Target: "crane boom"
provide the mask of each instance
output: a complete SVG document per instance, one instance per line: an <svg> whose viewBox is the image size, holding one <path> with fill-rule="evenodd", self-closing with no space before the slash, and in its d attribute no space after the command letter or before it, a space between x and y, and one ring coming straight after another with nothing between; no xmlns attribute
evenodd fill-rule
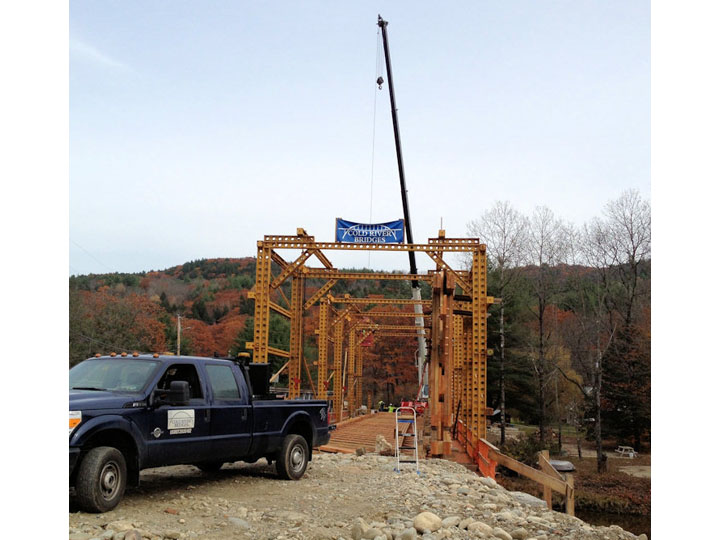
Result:
<svg viewBox="0 0 720 540"><path fill-rule="evenodd" d="M413 239L405 179L404 167L398 122L397 111L387 32L387 22L378 14L378 24L382 33L384 55L388 80L391 110L398 167L407 242L413 244ZM415 304L414 309L416 314L415 323L418 328L418 348L417 363L419 384L422 390L423 373L425 365L426 351L424 324L421 304ZM420 286L418 280L412 280L412 299L421 300ZM414 251L409 251L410 274L417 274L417 269Z"/></svg>

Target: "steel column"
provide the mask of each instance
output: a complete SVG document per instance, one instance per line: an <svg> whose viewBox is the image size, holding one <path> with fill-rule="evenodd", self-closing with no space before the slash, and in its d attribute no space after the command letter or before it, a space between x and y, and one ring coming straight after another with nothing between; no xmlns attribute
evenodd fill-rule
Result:
<svg viewBox="0 0 720 540"><path fill-rule="evenodd" d="M339 422L342 418L342 411L343 407L342 398L342 360L344 325L344 316L340 316L333 324L334 328L334 353L333 358L334 370L333 393L333 405L336 422Z"/></svg>
<svg viewBox="0 0 720 540"><path fill-rule="evenodd" d="M356 375L355 365L357 342L357 333L355 329L353 329L349 332L348 355L348 359L347 372L348 376L347 385L347 390L348 412L350 416L354 416L355 411L354 407L356 391L355 387Z"/></svg>
<svg viewBox="0 0 720 540"><path fill-rule="evenodd" d="M327 301L320 302L318 341L318 396L319 399L327 399L328 392L327 373L328 347L329 305Z"/></svg>
<svg viewBox="0 0 720 540"><path fill-rule="evenodd" d="M301 384L301 371L303 335L303 304L304 278L301 276L293 276L292 280L291 297L290 340L290 358L288 368L289 379L288 388L288 398L293 399L299 397Z"/></svg>
<svg viewBox="0 0 720 540"><path fill-rule="evenodd" d="M264 363L268 361L268 347L270 308L270 284L272 276L271 271L272 253L272 249L264 245L264 241L257 242L258 250L256 264L255 299L254 322L254 340L252 345L253 353L253 362L260 363Z"/></svg>

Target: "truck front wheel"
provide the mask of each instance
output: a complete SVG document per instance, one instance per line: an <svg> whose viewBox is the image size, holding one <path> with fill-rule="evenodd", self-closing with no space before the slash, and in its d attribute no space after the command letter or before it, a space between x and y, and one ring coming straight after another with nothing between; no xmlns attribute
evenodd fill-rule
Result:
<svg viewBox="0 0 720 540"><path fill-rule="evenodd" d="M207 473L211 473L216 472L220 470L225 463L221 461L211 461L207 462L201 462L194 465L202 471Z"/></svg>
<svg viewBox="0 0 720 540"><path fill-rule="evenodd" d="M276 465L276 469L279 476L284 479L299 480L304 474L308 464L309 450L306 440L300 435L291 434L286 436L283 442L282 447L277 457Z"/></svg>
<svg viewBox="0 0 720 540"><path fill-rule="evenodd" d="M79 506L84 510L90 512L106 512L115 508L123 497L127 481L127 469L125 459L122 453L115 448L103 446L91 449L85 456L78 469L76 484L76 493Z"/></svg>

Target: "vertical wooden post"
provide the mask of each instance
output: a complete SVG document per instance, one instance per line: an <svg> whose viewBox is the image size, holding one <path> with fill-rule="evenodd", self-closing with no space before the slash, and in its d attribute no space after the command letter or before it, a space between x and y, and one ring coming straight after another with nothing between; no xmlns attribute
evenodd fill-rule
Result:
<svg viewBox="0 0 720 540"><path fill-rule="evenodd" d="M291 298L290 341L289 360L288 371L289 375L288 396L291 400L299 397L301 384L301 373L303 334L302 320L303 306L304 278L300 276L292 276Z"/></svg>
<svg viewBox="0 0 720 540"><path fill-rule="evenodd" d="M464 365L464 356L462 334L462 315L453 315L453 353L452 384L453 388L452 397L453 411L457 412L456 417L453 417L453 424L457 423L458 419L461 415L458 408L458 404L462 405L462 377Z"/></svg>
<svg viewBox="0 0 720 540"><path fill-rule="evenodd" d="M442 404L440 400L441 388L440 357L442 353L442 343L441 302L444 277L444 269L433 275L432 288L432 334L430 360L428 372L429 391L430 433L430 456L442 456Z"/></svg>
<svg viewBox="0 0 720 540"><path fill-rule="evenodd" d="M344 324L344 319L335 320L334 327L334 361L333 359L334 369L333 396L333 405L336 423L342 420L343 399L342 398L343 376L342 369L342 359Z"/></svg>
<svg viewBox="0 0 720 540"><path fill-rule="evenodd" d="M552 510L552 489L549 487L543 484L543 497L547 504L549 510ZM542 471L546 473L553 474L554 471L548 471L546 463L549 461L549 450L542 450L540 453L547 461L540 460L540 467Z"/></svg>
<svg viewBox="0 0 720 540"><path fill-rule="evenodd" d="M471 272L472 290L472 367L472 418L471 425L475 441L486 437L486 419L485 415L486 399L487 318L486 264L485 245L480 245L478 249L474 252Z"/></svg>
<svg viewBox="0 0 720 540"><path fill-rule="evenodd" d="M327 300L321 300L319 314L318 345L318 371L317 375L318 379L317 383L319 399L326 400L328 395L327 380L328 340L328 328L329 304Z"/></svg>
<svg viewBox="0 0 720 540"><path fill-rule="evenodd" d="M566 489L566 498L565 505L567 514L573 516L575 515L574 509L575 505L574 482L573 474L567 473L565 476L565 480L567 484Z"/></svg>
<svg viewBox="0 0 720 540"><path fill-rule="evenodd" d="M347 398L349 411L348 412L351 418L355 412L355 397L356 369L357 337L356 329L352 329L349 333L348 354L348 359L347 372L348 376L347 385Z"/></svg>
<svg viewBox="0 0 720 540"><path fill-rule="evenodd" d="M473 456L472 441L472 437L470 432L472 413L472 358L471 354L472 348L472 318L464 315L463 320L463 374L462 403L461 407L465 437L465 449L468 455Z"/></svg>
<svg viewBox="0 0 720 540"><path fill-rule="evenodd" d="M362 376L363 366L363 347L356 343L356 360L355 364L356 378L356 387L354 393L354 400L355 404L354 406L356 410L360 408L362 404L362 384L363 380Z"/></svg>
<svg viewBox="0 0 720 540"><path fill-rule="evenodd" d="M258 247L256 267L254 323L253 362L260 363L264 363L268 361L268 352L267 352L269 333L270 290L271 274L271 259L272 249L265 247L264 241L258 241L257 245Z"/></svg>

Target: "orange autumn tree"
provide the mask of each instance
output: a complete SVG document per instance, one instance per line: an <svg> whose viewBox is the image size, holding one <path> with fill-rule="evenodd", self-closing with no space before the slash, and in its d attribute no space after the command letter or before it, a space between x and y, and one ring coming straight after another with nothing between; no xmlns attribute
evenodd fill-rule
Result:
<svg viewBox="0 0 720 540"><path fill-rule="evenodd" d="M165 325L159 320L163 310L145 296L134 293L124 294L107 286L102 286L94 293L87 291L73 291L70 296L70 366L96 353L105 354L111 352L133 351L146 352L161 352L167 348L165 337Z"/></svg>

